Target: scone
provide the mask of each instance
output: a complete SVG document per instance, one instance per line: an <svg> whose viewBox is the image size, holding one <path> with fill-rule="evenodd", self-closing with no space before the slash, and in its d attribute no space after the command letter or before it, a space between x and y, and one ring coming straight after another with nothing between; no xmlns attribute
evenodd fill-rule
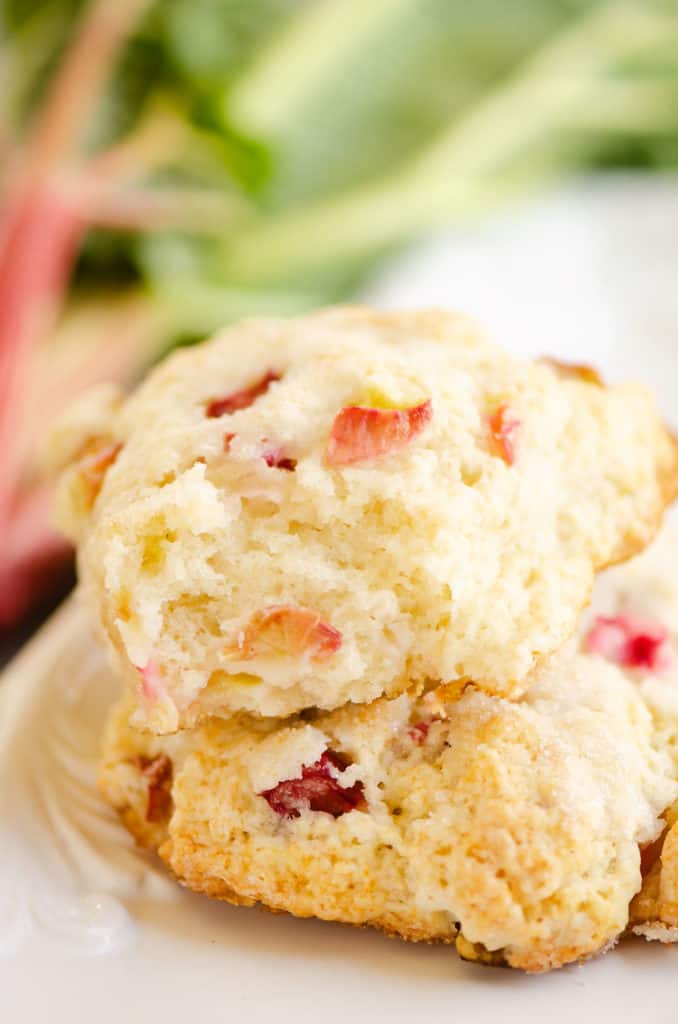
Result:
<svg viewBox="0 0 678 1024"><path fill-rule="evenodd" d="M79 571L86 599L115 658L115 668L135 689L137 725L161 734L192 725L206 716L245 711L281 717L311 706L327 709L403 692L412 685L470 679L487 694L518 697L539 659L556 650L573 632L598 568L628 557L649 542L678 483L677 449L646 390L634 384L606 389L587 376L509 356L484 339L465 318L440 312L386 314L338 308L295 320L247 321L204 345L172 355L127 402L108 394L76 411L55 437L56 456L64 467L59 498L60 522L79 545Z"/></svg>
<svg viewBox="0 0 678 1024"><path fill-rule="evenodd" d="M666 530L644 555L625 566L611 570L597 583L592 610L586 616L583 627L584 648L624 667L652 715L656 741L673 758L675 775L678 779L678 533ZM665 828L658 840L643 852L643 886L630 907L630 927L636 934L666 942L678 942L678 802L664 813Z"/></svg>
<svg viewBox="0 0 678 1024"><path fill-rule="evenodd" d="M655 841L663 826L661 815L678 793L671 757L654 745L652 719L632 681L614 664L569 650L548 659L525 697L514 703L475 689L442 686L419 697L406 694L332 712L277 721L241 715L229 721L215 719L190 733L189 744L166 770L160 797L148 766L165 755L161 740L129 729L129 696L110 722L101 777L102 790L135 834L148 843L152 810L162 803L166 815L155 819L152 840L176 877L191 889L234 902L379 928L408 939L454 942L462 956L538 972L605 950L627 927L629 902L641 886L640 848Z"/></svg>

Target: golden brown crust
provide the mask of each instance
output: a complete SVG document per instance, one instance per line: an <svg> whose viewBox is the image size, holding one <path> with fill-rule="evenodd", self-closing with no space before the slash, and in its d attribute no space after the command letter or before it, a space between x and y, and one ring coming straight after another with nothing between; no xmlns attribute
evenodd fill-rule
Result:
<svg viewBox="0 0 678 1024"><path fill-rule="evenodd" d="M340 923L362 928L370 927L380 931L389 938L418 943L453 945L461 960L484 966L519 969L531 973L541 973L559 968L573 962L584 962L610 950L612 943L602 941L597 952L577 947L545 949L538 955L519 956L504 950L489 951L481 943L470 943L451 921L448 932L443 933L437 928L422 928L419 923L400 915L386 914L367 921L351 921L345 918ZM150 833L133 809L128 807L119 810L122 821L138 843L143 847L158 853L178 882L193 892L240 907L254 907L272 914L291 913L285 904L288 894L280 893L281 904L271 904L270 894L259 892L257 896L243 897L218 877L203 873L201 865L203 858L193 844L187 844L179 851L170 839L158 842L159 835L157 831ZM302 918L319 917L317 913L296 911L291 915Z"/></svg>
<svg viewBox="0 0 678 1024"><path fill-rule="evenodd" d="M129 806L116 808L121 820L136 842L142 848L156 853L164 838L166 833L166 824L164 827L158 824L150 824L146 822L145 818L139 815L138 810Z"/></svg>
<svg viewBox="0 0 678 1024"><path fill-rule="evenodd" d="M579 380L597 386L604 387L604 380L596 369L586 364L579 364L566 361L562 361L550 356L543 356L539 361L551 367L561 377Z"/></svg>
<svg viewBox="0 0 678 1024"><path fill-rule="evenodd" d="M317 918L336 922L336 917L330 914L324 915L309 907L305 908L299 897L305 885L304 880L299 879L287 889L280 887L276 895L278 899L272 899L269 891L252 884L248 896L242 896L220 878L205 872L204 864L214 864L214 858L208 851L202 850L186 838L167 841L159 850L160 856L168 865L181 884L195 892L239 906L257 906L271 913L287 913L300 918ZM421 927L419 921L396 913L376 914L368 920L358 918L352 920L347 906L347 914L339 919L340 923L361 927L374 927L392 937L414 942L440 942L448 944L453 943L457 930L455 925L451 923L447 934L434 927Z"/></svg>
<svg viewBox="0 0 678 1024"><path fill-rule="evenodd" d="M472 943L467 940L461 931L455 939L455 947L456 951L462 960L487 966L498 967L506 967L511 966L507 963L503 950L491 951L479 943Z"/></svg>
<svg viewBox="0 0 678 1024"><path fill-rule="evenodd" d="M629 929L638 934L666 941L676 941L678 937L674 930L678 928L678 802L667 813L667 826L661 842L655 850L656 859L646 864L647 869L640 892L632 900L629 913Z"/></svg>
<svg viewBox="0 0 678 1024"><path fill-rule="evenodd" d="M484 963L502 963L531 972L550 970L604 951L627 925L629 901L640 884L637 842L655 835L652 823L675 794L667 763L650 746L650 721L630 680L597 658L569 657L545 679L535 681L532 695L520 704L489 698L469 685L461 697L456 687L348 708L333 713L275 723L242 717L226 722L215 720L192 735L190 752L173 769L173 813L167 822L149 823L141 753L156 759L164 741L130 730L125 711L114 716L102 776L102 788L135 836L157 851L181 884L209 897L241 905L261 904L271 911L373 927L409 940L454 942L461 955ZM286 780L305 779L298 766L316 766L326 750L345 754L365 804L337 812L306 804L289 815L268 798Z"/></svg>

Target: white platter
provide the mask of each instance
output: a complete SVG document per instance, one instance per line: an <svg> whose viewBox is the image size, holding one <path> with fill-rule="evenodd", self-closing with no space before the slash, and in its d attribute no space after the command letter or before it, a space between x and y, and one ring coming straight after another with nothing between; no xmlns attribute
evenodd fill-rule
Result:
<svg viewBox="0 0 678 1024"><path fill-rule="evenodd" d="M476 1023L538 1021L560 1024L605 1019L631 1023L650 1016L655 1024L676 1020L678 950L634 939L594 963L535 978L460 963L448 948L401 944L370 932L213 904L177 890L147 856L138 853L96 793L94 782L98 732L115 689L94 648L77 602L70 600L5 673L0 684L0 1019L7 1024L230 1021L262 1022L273 1017L302 1024L449 1019ZM567 191L473 233L446 235L410 254L376 282L366 297L384 306L438 304L474 311L508 347L532 353L550 352L599 364L611 376L640 375L657 389L666 414L678 427L678 290L674 284L678 254L678 189L638 180L617 180Z"/></svg>

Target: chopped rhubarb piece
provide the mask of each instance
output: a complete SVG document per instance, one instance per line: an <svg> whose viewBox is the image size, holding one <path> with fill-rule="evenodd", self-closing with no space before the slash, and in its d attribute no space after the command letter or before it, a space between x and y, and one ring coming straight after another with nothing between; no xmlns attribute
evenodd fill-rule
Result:
<svg viewBox="0 0 678 1024"><path fill-rule="evenodd" d="M490 417L488 422L490 434L490 446L493 453L503 459L506 464L510 466L515 463L515 436L520 426L520 421L511 414L509 407L506 403L502 403Z"/></svg>
<svg viewBox="0 0 678 1024"><path fill-rule="evenodd" d="M120 443L103 438L93 438L85 445L80 454L78 462L80 477L86 488L88 505L92 507L101 489L107 471L115 461L122 447Z"/></svg>
<svg viewBox="0 0 678 1024"><path fill-rule="evenodd" d="M340 648L342 641L341 633L313 611L304 607L281 605L267 608L255 613L247 624L239 633L234 644L229 647L227 653L237 658L247 660L259 657L298 657L307 654L313 662L325 661Z"/></svg>
<svg viewBox="0 0 678 1024"><path fill-rule="evenodd" d="M410 726L407 731L409 737L414 743L418 745L422 743L426 740L432 722L423 720Z"/></svg>
<svg viewBox="0 0 678 1024"><path fill-rule="evenodd" d="M591 384L602 386L603 384L602 378L594 368L584 364L569 363L565 361L561 361L551 357L543 357L540 361L551 367L560 377L572 379L578 379Z"/></svg>
<svg viewBox="0 0 678 1024"><path fill-rule="evenodd" d="M348 465L358 462L380 458L403 449L419 434L432 419L432 402L429 400L409 408L395 409L352 406L342 408L335 418L326 450L325 460L328 465Z"/></svg>
<svg viewBox="0 0 678 1024"><path fill-rule="evenodd" d="M140 756L138 760L139 766L147 782L147 797L146 820L150 822L159 822L164 820L170 812L172 799L171 790L173 771L172 761L167 755L161 754L153 758Z"/></svg>
<svg viewBox="0 0 678 1024"><path fill-rule="evenodd" d="M144 667L136 667L142 679L142 691L145 698L150 701L156 701L166 696L167 692L161 671L157 663L151 658Z"/></svg>
<svg viewBox="0 0 678 1024"><path fill-rule="evenodd" d="M261 455L261 457L269 467L281 469L289 471L295 471L297 463L296 460L285 455L283 449L279 446L275 446L265 439L261 442L265 447ZM230 450L231 441L236 437L236 433L225 433L223 441L223 451L227 454Z"/></svg>
<svg viewBox="0 0 678 1024"><path fill-rule="evenodd" d="M440 714L433 714L432 716L414 723L410 723L407 729L407 736L415 745L419 745L425 742L428 737L431 726L435 723L443 720Z"/></svg>
<svg viewBox="0 0 678 1024"><path fill-rule="evenodd" d="M253 404L257 398L266 393L271 383L280 380L280 375L272 371L268 371L263 377L249 387L232 393L226 396L211 400L206 407L206 417L211 418L217 418L246 408Z"/></svg>
<svg viewBox="0 0 678 1024"><path fill-rule="evenodd" d="M598 616L586 637L585 644L589 652L596 653L624 667L659 672L667 668L671 659L667 631L661 624L649 622L629 615L621 615L614 617Z"/></svg>
<svg viewBox="0 0 678 1024"><path fill-rule="evenodd" d="M285 455L283 449L279 447L268 447L261 456L269 467L290 471L296 470L297 461Z"/></svg>
<svg viewBox="0 0 678 1024"><path fill-rule="evenodd" d="M339 754L328 749L315 764L302 766L302 778L283 780L274 787L259 794L267 801L272 810L284 818L291 819L298 817L303 809L330 814L335 818L356 809L363 810L365 806L362 782L357 782L349 787L342 787L337 777L348 767L347 761Z"/></svg>

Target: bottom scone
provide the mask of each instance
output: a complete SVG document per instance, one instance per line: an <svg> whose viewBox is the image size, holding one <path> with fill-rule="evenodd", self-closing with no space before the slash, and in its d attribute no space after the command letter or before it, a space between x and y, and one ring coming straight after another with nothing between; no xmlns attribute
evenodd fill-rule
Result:
<svg viewBox="0 0 678 1024"><path fill-rule="evenodd" d="M468 686L464 692L446 687L321 714L271 722L242 717L163 739L139 734L128 726L129 707L122 703L113 715L106 739L102 781L103 790L140 842L157 849L177 877L192 889L237 903L260 902L271 909L376 927L409 939L454 942L462 957L537 971L556 967L606 949L628 928L669 940L677 923L678 837L669 808L677 800L678 678L674 665L677 604L667 539L657 551L611 573L585 626L580 649L564 650L544 667L525 698L515 703L490 697Z"/></svg>
<svg viewBox="0 0 678 1024"><path fill-rule="evenodd" d="M550 659L523 700L512 702L449 686L322 714L268 721L242 716L163 739L138 733L128 727L129 708L124 702L114 712L107 732L101 785L139 842L156 849L182 884L216 898L382 929L407 939L452 942L464 958L541 972L607 949L627 929L668 941L678 936L678 825L678 784L678 673L675 669L678 599L669 538L631 566L611 571L599 594L597 611L588 614L580 642Z"/></svg>

